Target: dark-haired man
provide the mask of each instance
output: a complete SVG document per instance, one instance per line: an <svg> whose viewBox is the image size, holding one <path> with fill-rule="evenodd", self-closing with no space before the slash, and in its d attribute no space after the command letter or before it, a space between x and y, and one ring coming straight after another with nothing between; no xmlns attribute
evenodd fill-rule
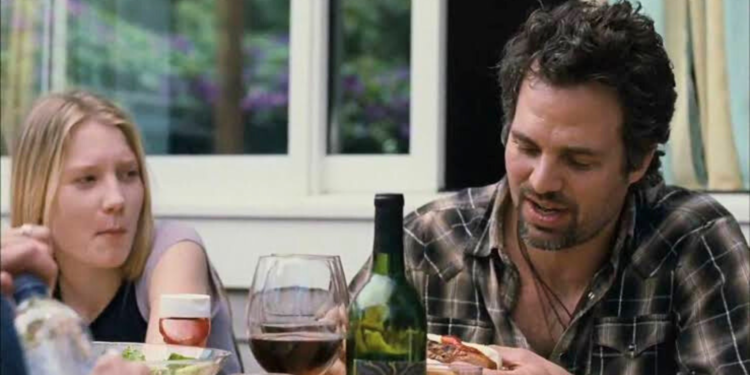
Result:
<svg viewBox="0 0 750 375"><path fill-rule="evenodd" d="M408 278L423 297L430 333L456 336L466 341L497 345L510 374L750 374L750 252L738 224L731 214L708 196L664 184L660 174L660 144L667 142L676 96L670 62L651 20L625 1L607 5L571 1L559 7L533 13L520 32L507 44L499 71L506 122L503 131L507 176L494 186L469 189L421 207L406 218L405 259ZM355 279L351 287L356 292L368 275L364 270Z"/></svg>

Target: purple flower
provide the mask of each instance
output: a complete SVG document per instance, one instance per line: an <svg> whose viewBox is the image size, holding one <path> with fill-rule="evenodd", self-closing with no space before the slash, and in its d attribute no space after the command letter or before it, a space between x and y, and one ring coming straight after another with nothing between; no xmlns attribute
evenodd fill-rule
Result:
<svg viewBox="0 0 750 375"><path fill-rule="evenodd" d="M388 113L386 109L382 105L375 104L365 107L365 116L368 122L374 122L388 117Z"/></svg>
<svg viewBox="0 0 750 375"><path fill-rule="evenodd" d="M82 13L84 9L84 4L79 0L68 0L67 7L69 13L73 16L80 16Z"/></svg>
<svg viewBox="0 0 750 375"><path fill-rule="evenodd" d="M184 36L180 35L176 35L171 38L170 43L170 47L182 53L187 53L192 50L192 46L189 40L187 40Z"/></svg>
<svg viewBox="0 0 750 375"><path fill-rule="evenodd" d="M248 95L243 98L240 104L241 108L243 112L248 112L252 110L253 108L253 99L252 97Z"/></svg>
<svg viewBox="0 0 750 375"><path fill-rule="evenodd" d="M259 62L264 60L267 54L266 50L264 48L260 48L256 46L250 46L243 49L245 54L244 59L250 62L253 67L257 66Z"/></svg>
<svg viewBox="0 0 750 375"><path fill-rule="evenodd" d="M401 97L394 99L392 102L392 106L395 110L400 111L404 111L404 110L408 112L410 104L410 99L407 97Z"/></svg>
<svg viewBox="0 0 750 375"><path fill-rule="evenodd" d="M277 44L288 45L289 43L289 35L287 34L277 34L272 37L272 41L276 42Z"/></svg>
<svg viewBox="0 0 750 375"><path fill-rule="evenodd" d="M356 75L348 75L343 78L342 86L344 90L354 94L361 94L364 90L364 86L361 82Z"/></svg>
<svg viewBox="0 0 750 375"><path fill-rule="evenodd" d="M289 83L289 75L288 70L283 70L277 81L278 83L278 88L286 92L288 91Z"/></svg>
<svg viewBox="0 0 750 375"><path fill-rule="evenodd" d="M246 84L250 83L252 81L254 74L253 70L246 67L247 68L243 69L242 76L242 81Z"/></svg>
<svg viewBox="0 0 750 375"><path fill-rule="evenodd" d="M401 122L400 122L398 126L399 138L401 140L406 140L408 141L410 133L410 125L407 118L407 121Z"/></svg>
<svg viewBox="0 0 750 375"><path fill-rule="evenodd" d="M13 15L13 21L12 26L14 31L21 31L26 30L29 24L24 17L20 17L20 11L19 13Z"/></svg>
<svg viewBox="0 0 750 375"><path fill-rule="evenodd" d="M209 103L214 103L218 96L218 90L215 84L206 77L202 76L195 80L191 82L191 87L192 91L201 99Z"/></svg>
<svg viewBox="0 0 750 375"><path fill-rule="evenodd" d="M244 111L259 110L270 110L287 105L288 101L288 97L286 92L260 92L250 94L244 98L241 103L241 106Z"/></svg>
<svg viewBox="0 0 750 375"><path fill-rule="evenodd" d="M288 102L288 98L286 93L277 92L275 93L271 93L270 95L269 102L273 107L277 107L286 106Z"/></svg>
<svg viewBox="0 0 750 375"><path fill-rule="evenodd" d="M396 69L393 73L393 78L397 81L404 81L404 80L408 81L410 76L410 70L409 66L401 66Z"/></svg>

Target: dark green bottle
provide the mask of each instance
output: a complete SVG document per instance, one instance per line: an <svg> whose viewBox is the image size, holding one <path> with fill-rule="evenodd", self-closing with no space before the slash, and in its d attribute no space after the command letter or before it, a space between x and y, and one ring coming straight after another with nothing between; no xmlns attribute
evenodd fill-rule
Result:
<svg viewBox="0 0 750 375"><path fill-rule="evenodd" d="M404 200L402 194L378 194L375 198L375 233L370 278L352 301L349 308L349 327L346 344L347 374L352 375L424 375L426 371L426 318L424 308L416 291L407 281L404 273L403 236L403 210Z"/></svg>

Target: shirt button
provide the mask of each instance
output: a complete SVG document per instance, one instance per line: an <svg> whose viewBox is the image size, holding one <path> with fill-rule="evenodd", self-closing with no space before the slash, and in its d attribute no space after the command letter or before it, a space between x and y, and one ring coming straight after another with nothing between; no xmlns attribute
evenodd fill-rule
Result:
<svg viewBox="0 0 750 375"><path fill-rule="evenodd" d="M587 299L593 299L595 296L596 295L592 292L590 292L587 297L589 298Z"/></svg>

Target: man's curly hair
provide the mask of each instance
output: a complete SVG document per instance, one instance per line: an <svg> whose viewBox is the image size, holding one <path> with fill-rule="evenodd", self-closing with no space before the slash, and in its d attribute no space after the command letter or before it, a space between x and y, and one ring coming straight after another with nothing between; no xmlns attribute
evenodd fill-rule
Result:
<svg viewBox="0 0 750 375"><path fill-rule="evenodd" d="M499 81L505 121L502 136L503 145L507 143L509 128L513 120L521 86L525 78L532 77L554 86L571 86L593 82L598 82L613 89L617 95L624 114L622 136L626 151L626 172L637 169L651 150L667 142L676 99L675 82L671 64L660 37L654 29L653 20L640 12L641 6L634 8L628 1L602 5L576 0L572 0L552 9L541 9L534 12L516 35L505 46L503 57L499 65ZM643 181L661 181L660 166L661 151L656 152Z"/></svg>

